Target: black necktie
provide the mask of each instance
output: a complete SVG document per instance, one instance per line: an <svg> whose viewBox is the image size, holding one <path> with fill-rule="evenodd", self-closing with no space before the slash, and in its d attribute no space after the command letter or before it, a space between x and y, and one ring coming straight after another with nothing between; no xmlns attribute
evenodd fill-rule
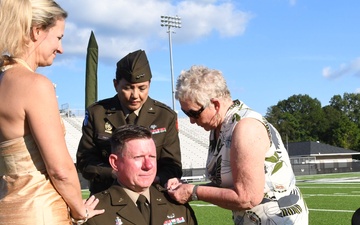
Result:
<svg viewBox="0 0 360 225"><path fill-rule="evenodd" d="M130 124L135 124L135 119L136 121L137 115L133 112L132 112L128 115L127 119L127 123Z"/></svg>
<svg viewBox="0 0 360 225"><path fill-rule="evenodd" d="M144 195L140 194L138 198L137 203L139 209L143 215L147 224L150 224L150 209L148 204L146 204L146 197Z"/></svg>

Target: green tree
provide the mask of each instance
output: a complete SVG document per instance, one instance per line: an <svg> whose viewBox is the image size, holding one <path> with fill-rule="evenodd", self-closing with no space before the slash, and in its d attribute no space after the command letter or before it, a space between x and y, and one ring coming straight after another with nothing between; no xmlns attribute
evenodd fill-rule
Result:
<svg viewBox="0 0 360 225"><path fill-rule="evenodd" d="M325 115L324 120L324 127L323 131L320 135L320 140L325 143L335 146L355 150L359 150L360 138L360 128L342 111L337 108L330 106L323 107L324 115Z"/></svg>
<svg viewBox="0 0 360 225"><path fill-rule="evenodd" d="M356 93L344 93L342 98L340 95L336 95L331 98L330 102L330 106L334 107L336 109L341 111L353 122L360 128L360 93L354 94Z"/></svg>
<svg viewBox="0 0 360 225"><path fill-rule="evenodd" d="M327 125L326 131L322 135L323 139L329 144L354 150L360 151L360 94L350 93L344 93L342 98L340 95L335 95L331 98L329 107L324 108L324 112L326 117Z"/></svg>
<svg viewBox="0 0 360 225"><path fill-rule="evenodd" d="M314 99L307 95L303 95L294 95L288 98L287 100L279 101L277 105L269 107L267 110L266 116L267 120L271 123L277 128L283 139L287 138L290 142L309 141L318 141L324 127L323 123L324 117L320 102L316 98Z"/></svg>

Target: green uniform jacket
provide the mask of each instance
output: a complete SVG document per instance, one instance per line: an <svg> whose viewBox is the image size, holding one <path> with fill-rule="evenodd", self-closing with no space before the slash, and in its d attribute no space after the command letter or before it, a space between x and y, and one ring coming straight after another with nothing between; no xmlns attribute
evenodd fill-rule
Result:
<svg viewBox="0 0 360 225"><path fill-rule="evenodd" d="M105 99L95 103L87 108L83 124L82 131L82 137L79 144L77 154L77 169L81 172L83 177L88 180L90 185L89 189L92 194L105 190L111 186L114 180L111 173L112 169L109 163L108 158L111 152L109 139L114 129L126 123L125 117L118 98L116 94L113 98ZM181 178L182 171L180 147L177 124L177 114L164 104L148 97L139 113L137 124L149 128L152 132L156 146L157 154L157 176L159 176L161 185L165 184L167 180L174 177Z"/></svg>
<svg viewBox="0 0 360 225"><path fill-rule="evenodd" d="M105 209L105 213L96 216L88 220L86 224L91 225L147 225L140 211L120 185L112 185L108 190L95 194L95 197L99 199L99 202L95 209ZM155 187L151 185L150 190L151 225L171 225L175 224L188 225L196 225L197 221L193 210L189 204L180 204L171 199L165 192L161 192Z"/></svg>

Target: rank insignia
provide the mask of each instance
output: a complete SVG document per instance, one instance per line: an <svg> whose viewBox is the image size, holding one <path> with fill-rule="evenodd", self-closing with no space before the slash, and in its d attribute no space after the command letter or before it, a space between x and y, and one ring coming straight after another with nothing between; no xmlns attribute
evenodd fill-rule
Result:
<svg viewBox="0 0 360 225"><path fill-rule="evenodd" d="M145 76L144 72L143 74L140 74L136 76L136 79L139 79Z"/></svg>

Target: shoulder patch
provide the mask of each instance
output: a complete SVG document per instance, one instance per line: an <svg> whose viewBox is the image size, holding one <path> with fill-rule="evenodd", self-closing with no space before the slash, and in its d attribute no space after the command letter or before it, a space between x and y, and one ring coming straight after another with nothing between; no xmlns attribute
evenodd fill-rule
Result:
<svg viewBox="0 0 360 225"><path fill-rule="evenodd" d="M83 120L83 126L87 126L88 123L89 113L87 109L85 112L84 122Z"/></svg>

